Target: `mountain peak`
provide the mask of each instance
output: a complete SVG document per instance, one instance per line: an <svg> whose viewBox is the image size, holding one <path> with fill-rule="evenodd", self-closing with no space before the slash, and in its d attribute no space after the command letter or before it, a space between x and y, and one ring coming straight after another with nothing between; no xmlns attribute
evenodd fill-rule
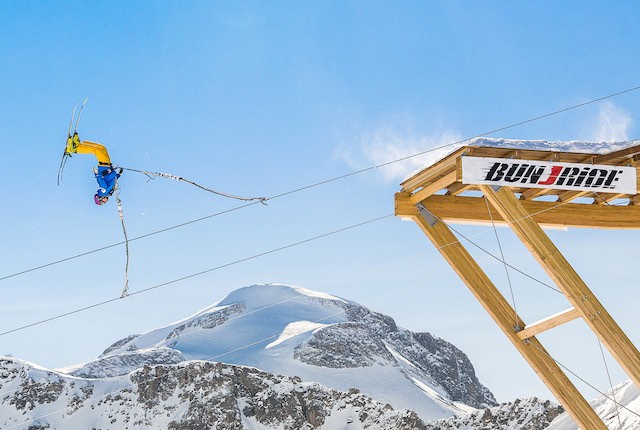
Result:
<svg viewBox="0 0 640 430"><path fill-rule="evenodd" d="M350 303L346 300L326 293L319 292L296 286L284 284L271 283L269 284L257 284L246 287L240 288L228 294L225 298L218 302L213 306L223 306L231 304L240 303L245 305L249 308L275 304L283 301L300 300L323 300L340 302L345 304Z"/></svg>
<svg viewBox="0 0 640 430"><path fill-rule="evenodd" d="M144 365L173 364L191 360L215 361L257 368L272 373L299 377L306 381L314 381L335 389L344 391L356 387L369 396L390 404L394 407L411 409L427 419L444 418L497 404L491 392L478 381L472 365L464 353L451 344L428 333L415 333L397 326L393 318L371 310L357 303L329 294L286 284L260 284L237 289L221 300L187 318L142 334L129 336L111 345L98 360L68 369L75 376L94 377L116 376L128 373Z"/></svg>

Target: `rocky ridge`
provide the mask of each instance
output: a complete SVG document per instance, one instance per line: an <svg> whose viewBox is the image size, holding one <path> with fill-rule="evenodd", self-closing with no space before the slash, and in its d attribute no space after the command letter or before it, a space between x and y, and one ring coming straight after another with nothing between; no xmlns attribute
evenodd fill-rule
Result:
<svg viewBox="0 0 640 430"><path fill-rule="evenodd" d="M269 374L252 368L209 362L191 362L174 365L146 366L126 376L101 380L68 377L55 372L37 369L24 362L6 357L0 359L0 428L43 429L86 428L99 429L150 428L165 428L175 430L193 430L214 428L224 430L275 428L288 429L331 429L355 423L353 428L368 429L425 429L425 425L414 412L405 410L397 411L354 390L343 392L332 390L315 383L306 383L297 378Z"/></svg>
<svg viewBox="0 0 640 430"><path fill-rule="evenodd" d="M527 399L518 399L513 402L504 403L492 408L481 410L464 416L430 422L425 426L429 430L459 430L463 429L474 430L542 430L547 429L551 422L564 412L563 407L548 400L541 400L537 398L529 398Z"/></svg>

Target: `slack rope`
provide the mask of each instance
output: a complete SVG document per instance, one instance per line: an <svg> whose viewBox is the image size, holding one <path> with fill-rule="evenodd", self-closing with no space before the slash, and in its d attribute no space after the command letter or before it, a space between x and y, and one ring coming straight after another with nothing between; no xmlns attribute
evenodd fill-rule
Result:
<svg viewBox="0 0 640 430"><path fill-rule="evenodd" d="M195 186L206 191L225 197L239 200L244 201L258 201L266 206L267 197L246 197L238 196L222 192L205 187L182 177L166 173L158 172L152 172L122 167L123 170L126 170L141 173L145 175L151 179L155 179L155 177L160 177L184 182Z"/></svg>
<svg viewBox="0 0 640 430"><path fill-rule="evenodd" d="M120 188L116 183L115 190L116 200L118 213L120 218L125 239L126 260L125 267L125 282L121 297L122 298L128 296L128 282L129 252L128 242L128 238L125 226L121 200L119 197Z"/></svg>

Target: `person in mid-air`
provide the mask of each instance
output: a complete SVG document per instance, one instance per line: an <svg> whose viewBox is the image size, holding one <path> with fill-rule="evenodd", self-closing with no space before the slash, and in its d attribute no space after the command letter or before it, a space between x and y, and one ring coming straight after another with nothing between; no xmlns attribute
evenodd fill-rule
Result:
<svg viewBox="0 0 640 430"><path fill-rule="evenodd" d="M98 163L98 167L93 169L95 177L99 186L97 191L94 196L94 202L98 205L102 205L108 202L109 197L113 194L117 179L122 175L122 168L117 170L112 166L108 152L104 145L86 140L80 141L77 132L73 136L68 138L65 154L71 154L75 153L84 154L93 154L97 159Z"/></svg>

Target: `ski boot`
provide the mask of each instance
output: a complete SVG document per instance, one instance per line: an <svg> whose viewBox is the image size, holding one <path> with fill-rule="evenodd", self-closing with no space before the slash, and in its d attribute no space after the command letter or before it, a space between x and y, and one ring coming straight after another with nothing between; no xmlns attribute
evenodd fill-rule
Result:
<svg viewBox="0 0 640 430"><path fill-rule="evenodd" d="M77 152L77 148L79 143L80 143L79 137L77 133L74 133L74 135L68 137L64 154L69 155Z"/></svg>

